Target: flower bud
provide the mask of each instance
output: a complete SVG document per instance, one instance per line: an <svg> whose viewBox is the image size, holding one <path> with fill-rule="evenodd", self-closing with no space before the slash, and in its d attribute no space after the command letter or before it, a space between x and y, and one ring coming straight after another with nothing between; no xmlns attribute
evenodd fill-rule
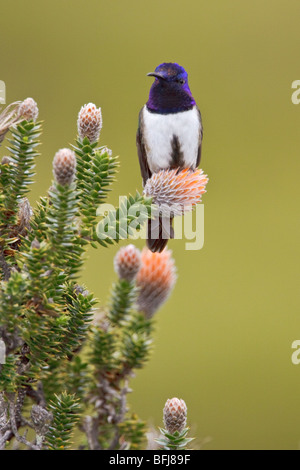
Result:
<svg viewBox="0 0 300 470"><path fill-rule="evenodd" d="M61 186L69 185L72 183L75 177L76 167L76 158L74 152L69 149L65 148L59 150L55 155L53 162L53 172L56 180Z"/></svg>
<svg viewBox="0 0 300 470"><path fill-rule="evenodd" d="M126 246L121 248L117 253L114 259L114 268L120 279L124 279L130 282L135 278L141 266L141 255L139 250L132 244Z"/></svg>
<svg viewBox="0 0 300 470"><path fill-rule="evenodd" d="M97 109L96 104L90 103L83 106L82 107L78 115L77 125L79 138L82 140L87 136L91 144L99 140L100 133L102 126L102 119L101 108Z"/></svg>
<svg viewBox="0 0 300 470"><path fill-rule="evenodd" d="M18 112L19 117L21 117L26 120L29 121L31 120L36 121L37 117L38 117L39 111L37 104L33 99L29 97L22 102L19 107Z"/></svg>
<svg viewBox="0 0 300 470"><path fill-rule="evenodd" d="M194 171L187 169L180 170L176 169L171 170L162 170L152 175L147 181L144 188L144 194L148 197L152 197L154 203L158 206L160 213L166 216L170 216L170 211L174 216L178 215L182 215L193 208L197 203L201 202L201 195L206 192L205 188L208 181L207 175L204 174L202 170L198 169Z"/></svg>
<svg viewBox="0 0 300 470"><path fill-rule="evenodd" d="M176 270L173 259L171 257L172 252L166 249L161 253L152 253L149 249L144 248L141 255L142 266L137 275L136 280L136 284L139 289L139 294L137 300L137 305L139 310L144 312L147 318L151 318L157 310L168 298L176 282Z"/></svg>
<svg viewBox="0 0 300 470"><path fill-rule="evenodd" d="M173 434L177 431L179 434L185 429L187 421L187 406L183 399L173 398L172 399L168 399L165 405L163 410L163 414L164 426L168 433Z"/></svg>

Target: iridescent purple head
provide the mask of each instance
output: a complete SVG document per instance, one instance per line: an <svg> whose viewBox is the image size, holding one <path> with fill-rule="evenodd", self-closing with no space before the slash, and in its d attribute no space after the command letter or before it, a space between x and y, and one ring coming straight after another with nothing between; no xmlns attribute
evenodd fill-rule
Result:
<svg viewBox="0 0 300 470"><path fill-rule="evenodd" d="M188 85L188 75L184 68L176 63L163 63L156 67L154 72L148 74L148 76L154 76L155 80L151 87L149 95L149 99L147 103L147 107L151 112L164 114L175 113L188 110L192 108L196 104Z"/></svg>

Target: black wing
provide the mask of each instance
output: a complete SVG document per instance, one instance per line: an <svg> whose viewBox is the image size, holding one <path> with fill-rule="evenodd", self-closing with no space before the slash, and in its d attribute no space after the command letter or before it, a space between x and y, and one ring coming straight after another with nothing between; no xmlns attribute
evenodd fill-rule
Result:
<svg viewBox="0 0 300 470"><path fill-rule="evenodd" d="M201 157L202 143L203 135L203 131L202 120L201 113L198 107L197 108L199 117L200 125L199 140L198 147L198 151L196 163L196 167L198 167L200 163Z"/></svg>
<svg viewBox="0 0 300 470"><path fill-rule="evenodd" d="M144 186L148 178L150 178L152 174L150 170L148 165L147 158L145 143L143 137L143 129L144 125L143 118L143 108L142 108L139 114L139 121L136 139L137 148L140 167L141 175L143 180L143 184Z"/></svg>

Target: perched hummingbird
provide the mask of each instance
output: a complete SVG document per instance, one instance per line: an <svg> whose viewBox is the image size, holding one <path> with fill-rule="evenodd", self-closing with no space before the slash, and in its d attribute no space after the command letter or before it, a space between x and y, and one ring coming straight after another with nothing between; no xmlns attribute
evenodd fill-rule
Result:
<svg viewBox="0 0 300 470"><path fill-rule="evenodd" d="M201 156L201 149L203 133L201 114L192 95L188 83L188 75L184 68L176 63L162 63L152 72L146 75L156 78L150 89L149 98L147 102L140 111L137 135L137 147L141 173L144 185L153 173L163 170L178 168L179 171L185 168L195 169L199 164ZM147 245L152 252L161 252L165 247L169 238L173 238L172 217L167 220L160 215L156 221L156 232L153 237L153 218L148 223L148 234Z"/></svg>

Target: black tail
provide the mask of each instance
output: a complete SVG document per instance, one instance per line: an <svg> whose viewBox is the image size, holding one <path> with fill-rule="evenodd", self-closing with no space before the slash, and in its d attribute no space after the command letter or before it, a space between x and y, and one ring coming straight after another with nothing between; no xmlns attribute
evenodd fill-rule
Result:
<svg viewBox="0 0 300 470"><path fill-rule="evenodd" d="M164 217L160 216L153 219L148 219L148 232L147 245L149 249L153 252L159 252L159 253L163 251L167 244L168 240L174 238L174 230L172 225L173 217L169 218Z"/></svg>

